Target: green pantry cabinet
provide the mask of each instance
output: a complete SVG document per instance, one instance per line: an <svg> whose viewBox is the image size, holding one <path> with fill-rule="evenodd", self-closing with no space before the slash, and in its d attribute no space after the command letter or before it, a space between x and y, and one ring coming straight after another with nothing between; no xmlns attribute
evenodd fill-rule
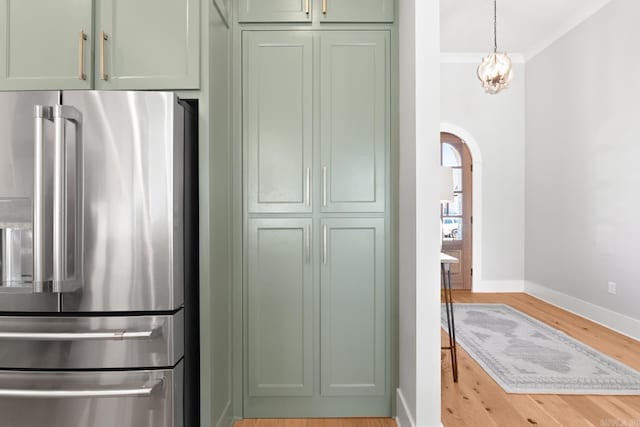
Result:
<svg viewBox="0 0 640 427"><path fill-rule="evenodd" d="M394 15L394 5L393 0L268 0L240 0L238 10L239 22L312 22L314 14L319 17L320 22L392 22Z"/></svg>
<svg viewBox="0 0 640 427"><path fill-rule="evenodd" d="M385 31L272 32L253 31L244 33L244 133L247 163L246 186L248 213L312 213L314 207L324 213L337 212L385 213L385 204L387 152L389 147L389 34ZM319 112L314 112L314 84L319 84ZM314 67L313 44L320 46L319 64ZM314 145L314 125L320 133Z"/></svg>
<svg viewBox="0 0 640 427"><path fill-rule="evenodd" d="M32 0L0 0L0 90L117 89L197 89L199 85L199 0L58 0L54 1Z"/></svg>
<svg viewBox="0 0 640 427"><path fill-rule="evenodd" d="M245 417L284 417L391 416L390 355L390 285L388 275L388 177L390 142L390 83L389 31L243 31L243 130L245 169L245 336Z"/></svg>

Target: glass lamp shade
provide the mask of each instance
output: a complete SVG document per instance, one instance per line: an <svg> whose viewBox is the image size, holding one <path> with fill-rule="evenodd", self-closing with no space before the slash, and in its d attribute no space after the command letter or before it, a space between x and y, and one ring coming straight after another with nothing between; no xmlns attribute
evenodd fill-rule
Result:
<svg viewBox="0 0 640 427"><path fill-rule="evenodd" d="M440 199L441 203L453 203L454 199L454 186L453 169L450 167L440 167Z"/></svg>
<svg viewBox="0 0 640 427"><path fill-rule="evenodd" d="M483 87L488 94L496 94L507 87L512 77L512 63L510 58L504 53L498 53L496 52L482 58L482 63L478 66L477 73L478 77L481 82Z"/></svg>

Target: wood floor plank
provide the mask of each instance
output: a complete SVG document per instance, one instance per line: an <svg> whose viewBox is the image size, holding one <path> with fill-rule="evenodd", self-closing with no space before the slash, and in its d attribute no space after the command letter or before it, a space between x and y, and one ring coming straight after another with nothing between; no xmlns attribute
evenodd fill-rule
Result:
<svg viewBox="0 0 640 427"><path fill-rule="evenodd" d="M489 420L499 426L506 426L529 425L527 418L514 407L500 386L482 369L475 369L476 363L463 349L459 348L458 359L459 357L460 379L458 383L454 383L451 376L444 377L442 382L445 386L449 386L458 391L461 398L468 397L470 403L475 404L473 408L466 408L473 415L464 417L465 422L470 419L481 420L480 415L483 410ZM446 415L447 402L443 400L443 421ZM492 425L485 422L480 426ZM446 425L456 425L450 423L450 419Z"/></svg>
<svg viewBox="0 0 640 427"><path fill-rule="evenodd" d="M553 415L546 411L544 407L534 400L531 395L519 394L514 394L509 396L509 400L514 408L526 419L529 425L533 425L549 427L561 427L563 426Z"/></svg>
<svg viewBox="0 0 640 427"><path fill-rule="evenodd" d="M640 426L640 396L539 395L513 394L505 393L472 358L459 348L460 379L458 384L453 383L450 370L449 353L443 354L442 375L442 419L444 427L478 425L477 420L482 420L486 425L513 426L601 426L605 425ZM453 291L454 303L498 303L508 305L557 329L595 349L610 356L635 369L640 371L640 342L610 330L602 326L525 294L516 293L502 294L476 294L466 291ZM476 382L485 375L496 386L492 388L486 380L480 381L482 386L478 388ZM504 410L493 410L496 406L508 408ZM482 415L483 409L490 420ZM493 408L486 412L486 407Z"/></svg>
<svg viewBox="0 0 640 427"><path fill-rule="evenodd" d="M500 427L485 408L478 390L473 388L472 383L469 381L454 383L452 380L451 360L448 352L444 352L442 361L443 365L441 374L442 378L441 403L442 418L447 420L449 425L475 427ZM468 379L468 373L472 368L473 362L463 350L458 356L459 361L458 365L461 375L465 375ZM442 333L443 339L447 335Z"/></svg>
<svg viewBox="0 0 640 427"><path fill-rule="evenodd" d="M534 395L533 398L541 408L563 426L570 427L600 427L599 421L589 420L587 416L579 411L578 409L568 404L561 396L555 395Z"/></svg>
<svg viewBox="0 0 640 427"><path fill-rule="evenodd" d="M611 418L621 420L630 420L635 419L639 420L637 425L640 425L640 417L637 411L625 404L624 402L617 398L608 396L604 397L596 397L590 396L589 401L601 408L611 415Z"/></svg>
<svg viewBox="0 0 640 427"><path fill-rule="evenodd" d="M640 396L621 396L617 398L626 405L632 408L637 412L640 413ZM637 425L640 426L640 420Z"/></svg>
<svg viewBox="0 0 640 427"><path fill-rule="evenodd" d="M607 411L599 406L593 404L588 395L565 395L560 397L571 407L574 408L584 417L595 422L597 421L601 426L601 420L610 419L612 415Z"/></svg>

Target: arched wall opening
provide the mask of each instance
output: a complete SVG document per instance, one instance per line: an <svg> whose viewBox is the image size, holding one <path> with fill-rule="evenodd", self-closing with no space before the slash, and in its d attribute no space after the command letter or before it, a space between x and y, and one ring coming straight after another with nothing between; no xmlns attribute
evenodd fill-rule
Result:
<svg viewBox="0 0 640 427"><path fill-rule="evenodd" d="M471 280L471 288L473 292L483 292L482 277L482 209L482 158L480 148L478 143L471 133L459 125L444 122L440 126L440 132L453 134L462 140L470 150L473 165L472 174L473 189L472 204L472 214L473 218L472 237L472 252L473 256L472 261L473 274Z"/></svg>

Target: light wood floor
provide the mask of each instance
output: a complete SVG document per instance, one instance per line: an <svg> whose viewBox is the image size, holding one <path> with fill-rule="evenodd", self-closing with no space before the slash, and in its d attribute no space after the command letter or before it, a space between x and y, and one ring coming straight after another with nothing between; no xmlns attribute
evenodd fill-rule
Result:
<svg viewBox="0 0 640 427"><path fill-rule="evenodd" d="M454 383L452 378L449 352L442 352L442 421L444 426L512 427L523 426L589 426L598 427L607 426L640 427L640 396L541 395L507 394L458 346L459 383ZM557 308L525 294L474 294L462 291L454 291L454 302L467 303L503 303L542 321L586 344L640 371L640 343L596 324ZM443 333L443 346L447 336Z"/></svg>
<svg viewBox="0 0 640 427"><path fill-rule="evenodd" d="M349 418L347 419L258 419L248 419L236 422L233 427L396 427L396 423L392 419L382 418Z"/></svg>

